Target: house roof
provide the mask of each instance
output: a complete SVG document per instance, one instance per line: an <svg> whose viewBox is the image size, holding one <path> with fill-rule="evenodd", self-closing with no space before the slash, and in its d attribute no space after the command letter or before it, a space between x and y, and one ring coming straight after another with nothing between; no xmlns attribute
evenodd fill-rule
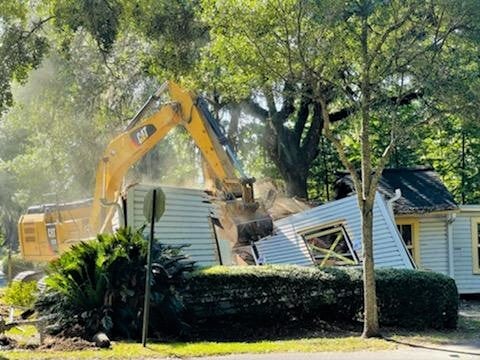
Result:
<svg viewBox="0 0 480 360"><path fill-rule="evenodd" d="M447 189L441 181L437 173L431 168L399 168L397 169L386 169L383 171L378 190L387 200L391 198L395 195L395 189L400 189L402 194L400 198L393 203L393 209L395 214L417 214L441 211L456 210L458 207L452 195ZM349 174L344 172L340 174L338 179L335 184L336 194L337 199L345 197L354 192L353 182Z"/></svg>

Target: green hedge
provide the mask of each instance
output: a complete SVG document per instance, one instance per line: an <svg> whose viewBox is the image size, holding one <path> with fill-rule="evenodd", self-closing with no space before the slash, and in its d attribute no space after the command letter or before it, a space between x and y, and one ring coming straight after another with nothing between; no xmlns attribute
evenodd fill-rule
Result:
<svg viewBox="0 0 480 360"><path fill-rule="evenodd" d="M187 321L193 324L198 324L221 321L273 323L303 318L355 322L361 319L363 302L361 272L356 269L343 270L338 268L322 269L291 266L264 266L260 267L215 267L201 270L194 273L183 290L184 303L187 310ZM441 274L407 270L390 269L376 271L379 315L380 324L408 328L455 328L457 322L458 300L457 290L453 280Z"/></svg>
<svg viewBox="0 0 480 360"><path fill-rule="evenodd" d="M406 328L432 328L436 329L453 328L457 327L459 298L456 285L453 279L438 273L421 271L385 269L377 271L376 278L378 303L380 320L383 325L399 326Z"/></svg>

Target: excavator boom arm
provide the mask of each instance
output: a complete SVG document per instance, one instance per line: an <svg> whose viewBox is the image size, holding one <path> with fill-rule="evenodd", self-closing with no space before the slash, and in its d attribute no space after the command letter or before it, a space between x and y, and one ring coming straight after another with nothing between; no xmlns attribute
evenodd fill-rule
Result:
<svg viewBox="0 0 480 360"><path fill-rule="evenodd" d="M213 173L216 187L229 194L231 198L246 197L248 201L253 202L253 193L247 195L251 190L243 185L235 172L243 173L232 155L227 153L214 130L205 117L205 110L197 106L197 99L179 86L172 82L166 82L149 100L129 124L124 132L111 141L104 152L103 156L97 167L94 198L91 215L90 226L92 234L102 232L112 216L112 204L117 202L121 192L123 179L129 168L145 155L149 151L175 126L182 125L188 132L201 152L209 170ZM170 102L163 106L151 116L142 119L146 110L165 91L169 91Z"/></svg>

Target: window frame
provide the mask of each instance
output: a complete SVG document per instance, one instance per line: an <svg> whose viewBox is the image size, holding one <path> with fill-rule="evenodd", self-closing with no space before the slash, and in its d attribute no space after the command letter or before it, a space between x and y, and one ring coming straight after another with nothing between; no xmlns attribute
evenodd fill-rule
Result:
<svg viewBox="0 0 480 360"><path fill-rule="evenodd" d="M478 227L480 224L480 217L474 217L472 218L471 219L471 233L472 239L471 243L472 247L471 246L472 254L472 273L475 274L480 274L480 264L478 250L480 247L480 242L478 237L479 233L478 232Z"/></svg>
<svg viewBox="0 0 480 360"><path fill-rule="evenodd" d="M314 264L321 266L321 262L318 262L308 241L307 237L315 235L322 236L332 234L340 231L342 233L348 249L353 258L354 264L350 265L347 264L343 265L332 265L335 266L356 266L360 265L360 260L358 255L354 249L353 244L351 240L345 227L344 223L330 223L315 227L304 231L300 234L307 248L311 258ZM327 251L330 249L324 249ZM327 267L324 264L323 267Z"/></svg>
<svg viewBox="0 0 480 360"><path fill-rule="evenodd" d="M421 261L420 253L419 230L419 222L418 218L408 217L403 218L398 218L394 220L397 226L397 230L403 243L408 252L409 249L402 236L400 229L398 229L398 225L402 226L403 225L410 225L412 228L412 246L411 244L412 249L411 256L417 267L420 267L420 259Z"/></svg>

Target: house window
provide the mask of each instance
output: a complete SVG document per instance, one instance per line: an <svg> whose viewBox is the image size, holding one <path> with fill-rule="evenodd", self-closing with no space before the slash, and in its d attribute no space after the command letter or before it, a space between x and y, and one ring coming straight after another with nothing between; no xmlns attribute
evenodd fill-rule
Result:
<svg viewBox="0 0 480 360"><path fill-rule="evenodd" d="M397 222L397 227L400 234L404 242L406 247L415 263L419 266L419 262L420 258L419 256L418 229L418 219L399 219L395 222Z"/></svg>
<svg viewBox="0 0 480 360"><path fill-rule="evenodd" d="M476 273L480 273L480 218L473 218L472 221L472 256L473 272Z"/></svg>
<svg viewBox="0 0 480 360"><path fill-rule="evenodd" d="M358 264L358 258L353 248L350 240L343 226L341 225L333 225L335 226L323 227L304 234L302 235L308 247L313 260L317 264L321 266L330 266L353 265Z"/></svg>
<svg viewBox="0 0 480 360"><path fill-rule="evenodd" d="M413 224L400 224L396 226L398 227L398 229L407 248L412 256L412 258L414 254L413 252L414 248L413 239Z"/></svg>

